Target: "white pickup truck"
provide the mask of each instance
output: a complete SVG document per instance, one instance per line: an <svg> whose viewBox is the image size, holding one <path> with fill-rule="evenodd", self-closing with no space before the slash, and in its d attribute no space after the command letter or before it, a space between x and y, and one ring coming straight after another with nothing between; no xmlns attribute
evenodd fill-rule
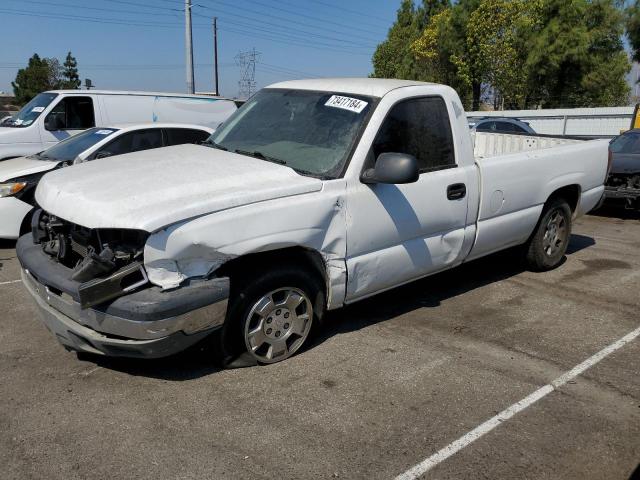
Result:
<svg viewBox="0 0 640 480"><path fill-rule="evenodd" d="M328 79L278 83L261 90L210 137L208 146L186 145L124 155L107 161L100 160L44 175L35 194L42 209L34 215L31 234L19 238L17 249L26 288L36 300L46 325L68 349L117 356L161 357L177 352L211 335L212 351L227 364L273 363L287 358L299 350L327 311L506 248L522 245L523 254L531 269L546 270L561 264L570 235L572 220L594 208L602 198L607 171L608 141L575 141L524 136L476 133L474 145L458 95L449 87L410 81L369 79Z"/></svg>

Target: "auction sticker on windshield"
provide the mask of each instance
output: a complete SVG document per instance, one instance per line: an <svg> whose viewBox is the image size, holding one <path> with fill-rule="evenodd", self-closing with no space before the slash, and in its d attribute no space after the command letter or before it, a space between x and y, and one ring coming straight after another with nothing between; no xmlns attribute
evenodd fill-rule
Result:
<svg viewBox="0 0 640 480"><path fill-rule="evenodd" d="M329 99L325 104L326 106L343 109L357 113L361 113L368 104L369 103L355 98L333 95Z"/></svg>

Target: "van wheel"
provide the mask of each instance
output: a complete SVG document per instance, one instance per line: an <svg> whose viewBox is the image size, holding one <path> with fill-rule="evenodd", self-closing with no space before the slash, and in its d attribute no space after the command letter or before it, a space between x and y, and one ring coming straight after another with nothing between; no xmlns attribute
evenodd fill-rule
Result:
<svg viewBox="0 0 640 480"><path fill-rule="evenodd" d="M534 232L526 245L526 261L529 268L535 271L547 271L555 268L561 264L567 249L571 232L571 225L572 214L568 203L563 198L555 198L545 205L543 212Z"/></svg>
<svg viewBox="0 0 640 480"><path fill-rule="evenodd" d="M321 321L325 308L324 288L317 276L289 267L277 267L272 270L247 280L239 292L231 299L223 337L226 363L240 355L252 358L253 363L270 364L285 360L300 350Z"/></svg>

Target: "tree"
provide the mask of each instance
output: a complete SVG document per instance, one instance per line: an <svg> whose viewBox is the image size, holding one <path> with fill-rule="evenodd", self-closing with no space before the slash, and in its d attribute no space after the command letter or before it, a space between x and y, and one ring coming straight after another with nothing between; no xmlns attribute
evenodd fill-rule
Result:
<svg viewBox="0 0 640 480"><path fill-rule="evenodd" d="M69 51L64 62L63 67L62 75L64 79L62 82L62 88L69 89L77 89L81 86L81 81L78 74L77 64L77 60Z"/></svg>
<svg viewBox="0 0 640 480"><path fill-rule="evenodd" d="M40 58L36 53L29 59L27 68L19 69L15 80L12 84L17 104L25 104L42 91L56 89L60 87L60 67L57 59Z"/></svg>
<svg viewBox="0 0 640 480"><path fill-rule="evenodd" d="M633 58L636 62L640 62L640 0L636 0L634 4L629 6L626 12L627 16L626 21L626 27L627 35L629 39L631 47L633 50Z"/></svg>
<svg viewBox="0 0 640 480"><path fill-rule="evenodd" d="M623 105L628 101L629 89L625 77L631 67L622 42L624 30L624 18L615 0L545 0L542 12L542 27L530 37L526 67L529 73L529 89L533 95L529 102L544 108L569 107L589 107Z"/></svg>
<svg viewBox="0 0 640 480"><path fill-rule="evenodd" d="M482 84L490 85L508 108L524 108L527 96L528 73L525 68L526 56L526 42L521 41L527 34L539 25L542 4L540 0L483 0L477 8L471 13L467 27L467 58L458 60L469 64L466 69L476 73L475 80Z"/></svg>
<svg viewBox="0 0 640 480"><path fill-rule="evenodd" d="M482 81L481 72L477 71L475 62L470 62L471 54L468 39L468 29L471 15L478 7L481 0L460 0L453 5L433 16L419 38L414 41L411 48L416 58L429 65L430 70L438 73L438 81L445 83L457 89L464 104L474 110L479 109Z"/></svg>
<svg viewBox="0 0 640 480"><path fill-rule="evenodd" d="M478 109L483 90L493 92L509 107L541 106L547 108L566 106L599 106L625 104L629 90L624 78L630 67L621 39L624 32L624 20L619 0L459 0L449 8L432 17L420 36L413 44L412 51L431 71L440 72L440 78L458 90L464 103L474 109ZM631 39L639 30L634 22L636 16L630 12L627 17L627 32Z"/></svg>
<svg viewBox="0 0 640 480"><path fill-rule="evenodd" d="M380 78L396 78L433 81L433 73L425 69L423 64L417 60L411 49L411 45L420 35L432 16L450 5L449 0L423 0L419 8L415 7L413 0L402 0L398 10L396 20L388 32L387 39L378 46L373 57L374 73L370 76Z"/></svg>

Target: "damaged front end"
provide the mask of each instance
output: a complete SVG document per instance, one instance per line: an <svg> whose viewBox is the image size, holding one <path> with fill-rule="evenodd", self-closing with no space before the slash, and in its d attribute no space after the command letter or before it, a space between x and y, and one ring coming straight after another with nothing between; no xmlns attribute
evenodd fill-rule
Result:
<svg viewBox="0 0 640 480"><path fill-rule="evenodd" d="M32 229L33 243L41 245L43 251L55 261L72 270L70 280L79 283L78 292L80 303L83 309L117 298L147 284L149 281L143 266L143 254L145 243L149 234L140 230L89 229L67 222L39 209L34 215L32 221Z"/></svg>
<svg viewBox="0 0 640 480"><path fill-rule="evenodd" d="M605 189L605 198L617 200L624 202L625 209L640 210L640 171L632 174L620 173L615 172L610 174Z"/></svg>

